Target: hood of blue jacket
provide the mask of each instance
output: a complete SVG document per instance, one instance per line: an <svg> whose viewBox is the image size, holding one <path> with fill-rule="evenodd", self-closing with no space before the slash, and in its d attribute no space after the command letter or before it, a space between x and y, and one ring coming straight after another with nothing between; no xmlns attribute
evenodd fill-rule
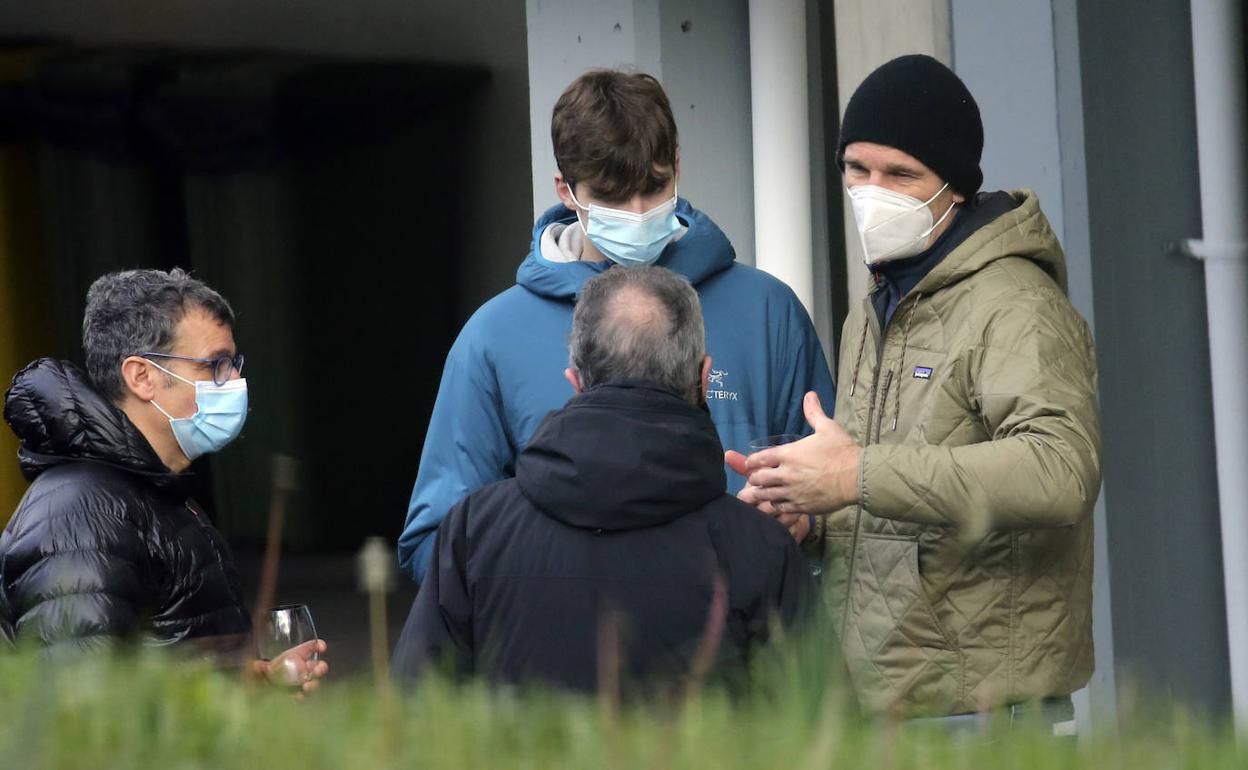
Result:
<svg viewBox="0 0 1248 770"><path fill-rule="evenodd" d="M675 213L688 230L680 239L668 244L656 264L686 277L695 287L708 278L729 268L735 260L735 252L725 234L705 215L691 206L686 199L679 198ZM612 265L611 261L555 263L541 256L541 234L551 224L575 224L577 214L560 203L547 209L533 227L531 251L517 270L517 283L535 294L552 299L574 300L585 282Z"/></svg>

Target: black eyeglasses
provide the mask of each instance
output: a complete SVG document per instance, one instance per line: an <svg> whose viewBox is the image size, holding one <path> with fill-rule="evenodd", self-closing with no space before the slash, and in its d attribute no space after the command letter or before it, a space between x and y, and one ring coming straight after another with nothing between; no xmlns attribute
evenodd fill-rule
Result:
<svg viewBox="0 0 1248 770"><path fill-rule="evenodd" d="M232 373L236 370L241 374L245 360L244 355L240 353L233 356L222 356L214 359L193 357L151 352L145 352L137 354L144 357L151 356L190 361L211 367L213 383L218 386L226 384L231 378Z"/></svg>

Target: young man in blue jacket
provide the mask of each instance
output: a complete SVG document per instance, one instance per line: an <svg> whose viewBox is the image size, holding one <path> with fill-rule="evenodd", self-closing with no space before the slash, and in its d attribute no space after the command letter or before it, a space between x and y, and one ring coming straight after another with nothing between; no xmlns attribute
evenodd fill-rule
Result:
<svg viewBox="0 0 1248 770"><path fill-rule="evenodd" d="M516 285L484 304L465 325L447 357L399 547L400 564L420 583L431 559L437 527L451 507L470 492L514 475L516 458L546 413L563 406L570 392L561 375L576 297L586 280L612 267L657 264L684 276L695 286L702 303L709 352L715 363L706 398L724 449L746 450L749 440L775 434L808 432L801 406L803 393L813 390L831 403L834 387L822 349L807 313L787 286L770 275L738 263L727 237L708 217L677 196L680 169L677 130L668 99L657 80L648 75L601 70L584 73L563 92L552 114L552 138L558 170L554 183L560 202L546 211L534 226L531 251L518 269ZM799 542L808 535L805 518L789 528ZM727 491L736 493L744 480L730 471Z"/></svg>
<svg viewBox="0 0 1248 770"><path fill-rule="evenodd" d="M621 695L676 694L689 685L708 627L722 627L711 670L712 680L739 684L759 651L772 640L772 622L793 627L810 608L810 583L803 555L782 526L727 493L723 450L705 403L712 360L706 353L703 318L696 293L687 280L657 266L605 271L584 284L575 310L565 375L574 394L563 407L548 414L517 458L515 476L476 491L454 505L439 528L431 565L394 652L391 671L399 681L416 681L433 665L450 662L458 676L480 676L497 685L537 683L571 691L594 692L614 657ZM607 644L616 654L602 657Z"/></svg>

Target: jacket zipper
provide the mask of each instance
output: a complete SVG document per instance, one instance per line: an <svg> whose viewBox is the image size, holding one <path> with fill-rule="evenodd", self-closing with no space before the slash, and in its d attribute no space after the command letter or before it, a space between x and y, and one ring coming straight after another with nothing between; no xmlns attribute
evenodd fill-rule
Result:
<svg viewBox="0 0 1248 770"><path fill-rule="evenodd" d="M241 587L232 586L227 576L228 572L225 567L223 555L216 541L212 536L211 526L205 519L205 515L199 510L198 505L188 498L184 502L186 509L192 513L201 531L204 535L213 553L226 584L227 589L239 608L244 606L243 598L241 594Z"/></svg>
<svg viewBox="0 0 1248 770"><path fill-rule="evenodd" d="M887 400L890 393L895 371L890 368L885 375L884 382L880 390L879 408L879 418L874 426L875 434L875 439L870 443L880 443L882 436L882 428L883 424L886 419L887 407Z"/></svg>
<svg viewBox="0 0 1248 770"><path fill-rule="evenodd" d="M881 329L869 294L863 301L868 325L872 332L876 347L876 365L872 380L871 398L865 434L861 440L860 446L864 449L872 443L871 435L874 429L876 406L878 400L883 352L883 337L888 325ZM851 539L850 556L847 575L845 604L842 615L841 633L845 634L848 627L848 617L852 599L857 553L857 545L860 538L862 519L862 507L860 502L855 508L853 534ZM891 381L892 372L890 371L885 386Z"/></svg>

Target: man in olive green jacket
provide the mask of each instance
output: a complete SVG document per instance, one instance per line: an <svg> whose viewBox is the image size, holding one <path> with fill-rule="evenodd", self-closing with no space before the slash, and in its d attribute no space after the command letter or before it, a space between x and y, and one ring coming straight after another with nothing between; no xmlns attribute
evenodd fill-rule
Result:
<svg viewBox="0 0 1248 770"><path fill-rule="evenodd" d="M1037 700L1069 706L1069 694L1086 684L1092 671L1092 509L1101 484L1094 348L1087 326L1066 298L1064 256L1033 192L979 193L982 126L974 100L955 74L928 56L908 56L886 63L864 81L846 108L838 153L873 283L869 297L848 316L842 336L835 422L825 415L815 394L806 394L805 409L815 433L802 441L727 461L749 475L741 498L782 519L798 539L817 544L825 559L825 584L855 688L867 709L903 716L958 715Z"/></svg>

